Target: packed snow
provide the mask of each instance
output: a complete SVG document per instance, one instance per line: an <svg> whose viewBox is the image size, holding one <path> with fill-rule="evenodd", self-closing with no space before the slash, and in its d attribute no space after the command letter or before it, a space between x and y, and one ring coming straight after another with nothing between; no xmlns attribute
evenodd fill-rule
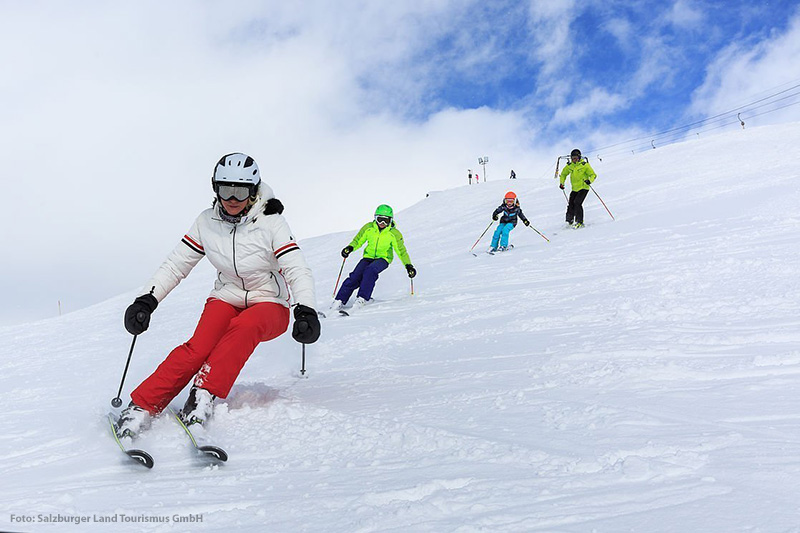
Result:
<svg viewBox="0 0 800 533"><path fill-rule="evenodd" d="M137 444L155 456L151 471L124 457L111 437L107 421L132 339L123 329L122 314L139 289L60 318L0 329L0 531L476 532L689 532L800 532L800 279L798 154L800 123L726 132L615 159L591 159L598 176L595 185L616 221L591 192L585 203L587 227L573 231L564 224L565 199L552 176L501 180L432 193L395 217L419 273L412 287L398 260L380 277L373 303L345 318L328 314L319 343L307 347L306 376L300 376L301 347L287 335L258 347L228 398L220 402L208 433L231 454L225 465L199 461L175 421L161 416ZM122 399L175 347L191 335L214 276L205 262L154 313L150 330L138 338ZM321 236L301 243L316 276L319 310L327 311L351 232ZM509 188L518 194L525 214L549 242L521 224L511 233L514 251L488 256L489 231L471 255L470 250ZM303 212L288 204L285 214L290 223ZM368 221L375 206L357 206ZM180 409L185 392L172 403Z"/></svg>

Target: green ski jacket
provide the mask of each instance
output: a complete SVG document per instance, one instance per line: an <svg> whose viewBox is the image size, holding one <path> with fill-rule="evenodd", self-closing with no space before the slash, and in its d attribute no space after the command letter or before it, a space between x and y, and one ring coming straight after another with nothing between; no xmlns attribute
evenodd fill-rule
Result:
<svg viewBox="0 0 800 533"><path fill-rule="evenodd" d="M588 179L591 183L595 180L596 174L590 165L586 160L582 160L576 163L571 162L564 167L560 174L560 184L565 184L566 176L571 174L571 191L587 190L591 187L584 182Z"/></svg>
<svg viewBox="0 0 800 533"><path fill-rule="evenodd" d="M364 225L349 244L354 250L360 248L366 241L366 245L363 255L364 258L374 259L383 258L390 264L393 259L393 249L397 252L398 256L405 265L411 264L411 260L404 244L403 237L400 231L395 227L393 221L390 227L380 230L376 222L372 221Z"/></svg>

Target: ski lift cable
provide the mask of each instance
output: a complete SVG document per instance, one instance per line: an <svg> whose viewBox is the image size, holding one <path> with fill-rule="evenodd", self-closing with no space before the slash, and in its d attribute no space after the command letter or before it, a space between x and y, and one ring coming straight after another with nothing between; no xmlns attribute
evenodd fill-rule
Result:
<svg viewBox="0 0 800 533"><path fill-rule="evenodd" d="M602 151L622 145L646 139L654 139L669 133L686 129L690 129L694 126L713 120L762 102L773 98L784 93L800 88L800 84L796 84L791 87L754 101L713 116L681 126L653 134L635 138L595 149L591 153ZM790 96L793 96L800 93L796 93Z"/></svg>

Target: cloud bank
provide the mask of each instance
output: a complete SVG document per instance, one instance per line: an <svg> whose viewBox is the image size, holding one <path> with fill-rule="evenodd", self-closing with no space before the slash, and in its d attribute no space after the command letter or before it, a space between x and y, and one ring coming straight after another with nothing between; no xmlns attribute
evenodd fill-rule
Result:
<svg viewBox="0 0 800 533"><path fill-rule="evenodd" d="M465 185L467 168L477 168L477 156L490 155L489 179L505 179L512 167L520 178L540 178L564 149L614 142L724 104L732 96L743 98L790 79L798 45L797 12L781 26L767 26L768 14L753 8L727 8L684 0L665 4L654 13L616 3L439 1L394 3L361 1L288 3L245 1L230 5L190 2L116 4L104 2L3 4L0 56L6 68L0 87L2 128L0 139L7 184L24 184L25 194L10 194L1 215L4 277L11 282L0 324L54 315L60 299L66 312L139 287L212 199L210 176L214 163L224 153L241 150L253 156L286 208L286 217L300 238L357 228L380 202L402 209L423 198L428 191ZM742 38L733 40L723 31L735 25Z"/></svg>

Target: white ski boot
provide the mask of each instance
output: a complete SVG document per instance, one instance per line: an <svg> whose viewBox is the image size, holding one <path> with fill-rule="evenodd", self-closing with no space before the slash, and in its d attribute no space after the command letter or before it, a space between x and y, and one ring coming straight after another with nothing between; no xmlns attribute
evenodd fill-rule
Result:
<svg viewBox="0 0 800 533"><path fill-rule="evenodd" d="M149 427L151 422L151 416L146 410L131 402L128 407L123 410L117 423L117 436L120 438L127 438L134 439L143 431Z"/></svg>
<svg viewBox="0 0 800 533"><path fill-rule="evenodd" d="M214 403L216 397L206 390L202 388L195 387L193 386L190 391L189 396L183 408L180 413L180 417L187 426L197 424L204 426L213 415Z"/></svg>

